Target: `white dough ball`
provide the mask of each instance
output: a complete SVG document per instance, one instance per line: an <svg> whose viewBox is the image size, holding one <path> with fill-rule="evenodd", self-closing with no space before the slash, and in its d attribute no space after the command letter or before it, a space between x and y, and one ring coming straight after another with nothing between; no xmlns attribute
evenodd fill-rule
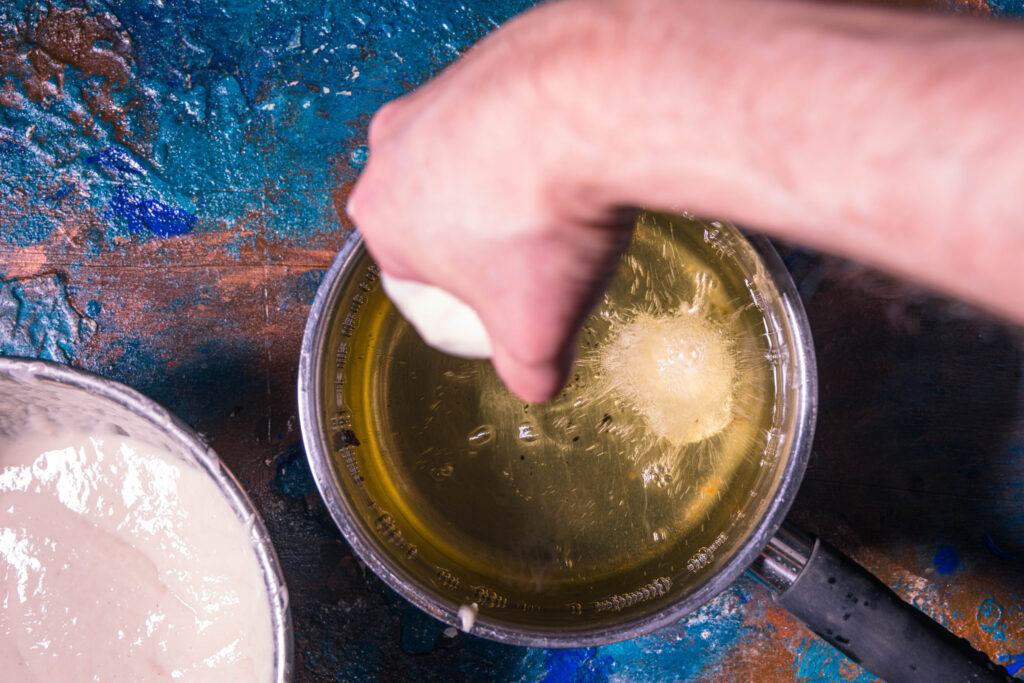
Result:
<svg viewBox="0 0 1024 683"><path fill-rule="evenodd" d="M447 354L468 358L489 358L491 354L490 339L482 322L473 309L460 299L437 287L391 277L382 273L381 280L384 291L402 314L413 326L428 345Z"/></svg>

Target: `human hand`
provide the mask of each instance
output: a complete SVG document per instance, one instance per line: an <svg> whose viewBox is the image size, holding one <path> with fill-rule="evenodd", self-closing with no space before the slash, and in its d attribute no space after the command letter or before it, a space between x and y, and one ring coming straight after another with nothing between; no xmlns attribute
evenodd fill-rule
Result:
<svg viewBox="0 0 1024 683"><path fill-rule="evenodd" d="M559 0L527 12L496 31L436 79L379 111L370 128L370 159L349 199L349 211L384 273L444 289L475 308L491 339L493 365L511 390L530 402L554 396L571 367L579 327L609 281L630 234L633 206L714 216L900 273L1024 322L1021 258L1024 248L1019 192L1024 174L1024 129L1016 125L1022 95L999 88L1024 67L1020 27L825 3L675 0Z"/></svg>
<svg viewBox="0 0 1024 683"><path fill-rule="evenodd" d="M558 392L571 368L579 328L607 286L631 234L633 212L602 199L593 161L597 148L577 126L579 119L571 110L571 92L551 93L549 84L565 84L564 69L572 67L571 41L562 28L570 25L575 31L600 30L593 4L559 3L526 13L472 49L469 55L422 88L380 109L369 130L370 159L349 198L348 209L382 271L390 276L437 286L471 305L490 335L494 368L511 390L527 401L545 401Z"/></svg>

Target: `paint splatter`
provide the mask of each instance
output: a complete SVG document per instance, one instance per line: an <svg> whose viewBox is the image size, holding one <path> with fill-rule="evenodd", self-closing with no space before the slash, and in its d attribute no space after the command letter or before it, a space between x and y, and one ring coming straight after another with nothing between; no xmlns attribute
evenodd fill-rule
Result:
<svg viewBox="0 0 1024 683"><path fill-rule="evenodd" d="M988 5L994 13L1012 16L1018 16L1024 13L1024 0L988 0Z"/></svg>
<svg viewBox="0 0 1024 683"><path fill-rule="evenodd" d="M650 635L623 642L597 648L596 655L609 657L614 664L614 677L619 680L714 680L723 674L722 670L737 647L754 633L755 628L744 623L742 604L747 598L738 581L715 598L685 618Z"/></svg>
<svg viewBox="0 0 1024 683"><path fill-rule="evenodd" d="M957 569L960 562L959 554L955 547L947 545L939 547L934 556L933 563L938 574L943 575L952 575Z"/></svg>
<svg viewBox="0 0 1024 683"><path fill-rule="evenodd" d="M328 8L313 2L203 4L102 0L67 8L34 0L15 0L0 7L0 146L20 161L0 167L0 194L16 199L23 221L7 221L0 241L20 245L40 243L60 224L37 210L42 188L78 187L94 214L107 210L117 218L109 236L124 237L129 232L167 236L198 230L230 231L257 216L263 232L280 239L302 234L324 240L349 226L331 191L350 184L366 160L365 129L372 113L386 101L400 96L439 71L500 22L533 4L528 0L506 0L474 6L437 0L394 2L359 0ZM106 247L124 244L116 239L105 242Z"/></svg>
<svg viewBox="0 0 1024 683"><path fill-rule="evenodd" d="M596 655L596 648L548 650L546 666L548 671L542 680L546 683L594 683L608 680L614 666L614 660L608 655Z"/></svg>
<svg viewBox="0 0 1024 683"><path fill-rule="evenodd" d="M316 495L316 488L301 443L294 443L284 453L276 459L276 475L271 483L271 489L279 494L295 500L303 500Z"/></svg>
<svg viewBox="0 0 1024 683"><path fill-rule="evenodd" d="M129 192L125 187L121 186L110 200L108 214L126 222L132 233L143 233L147 232L159 237L166 237L186 234L192 231L197 221L197 217L184 210L172 207L158 200L140 197Z"/></svg>
<svg viewBox="0 0 1024 683"><path fill-rule="evenodd" d="M795 663L795 679L801 683L833 683L837 681L845 681L849 683L872 683L881 680L862 670L841 653L821 639L802 639Z"/></svg>
<svg viewBox="0 0 1024 683"><path fill-rule="evenodd" d="M1002 605L992 598L987 598L979 604L977 611L976 619L981 629L989 634L997 640L1005 640L1006 636L1005 625L1005 611Z"/></svg>
<svg viewBox="0 0 1024 683"><path fill-rule="evenodd" d="M0 281L0 355L38 358L67 363L75 358L96 332L97 325L94 320L81 314L72 306L65 284L59 275L49 274L35 277L17 280Z"/></svg>
<svg viewBox="0 0 1024 683"><path fill-rule="evenodd" d="M129 152L116 146L110 146L93 155L86 157L84 162L94 164L112 173L140 177L145 174L145 170Z"/></svg>
<svg viewBox="0 0 1024 683"><path fill-rule="evenodd" d="M1023 652L1016 655L1012 656L1005 660L1005 666L1008 672L1012 676L1016 676L1024 670L1024 652Z"/></svg>

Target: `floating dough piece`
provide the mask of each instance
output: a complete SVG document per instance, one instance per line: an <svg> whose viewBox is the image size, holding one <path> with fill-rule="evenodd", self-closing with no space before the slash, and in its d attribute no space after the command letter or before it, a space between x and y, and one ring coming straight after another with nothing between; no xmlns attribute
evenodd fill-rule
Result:
<svg viewBox="0 0 1024 683"><path fill-rule="evenodd" d="M468 358L489 358L491 354L490 339L482 322L471 307L456 297L437 287L396 278L381 274L381 283L385 292L404 317L409 321L427 344L436 349L452 355Z"/></svg>
<svg viewBox="0 0 1024 683"><path fill-rule="evenodd" d="M679 445L698 442L715 435L730 423L732 416L732 396L736 368L731 346L726 333L698 310L683 307L672 315L658 317L642 312L624 326L601 351L600 363L610 386L635 405L653 433Z"/></svg>

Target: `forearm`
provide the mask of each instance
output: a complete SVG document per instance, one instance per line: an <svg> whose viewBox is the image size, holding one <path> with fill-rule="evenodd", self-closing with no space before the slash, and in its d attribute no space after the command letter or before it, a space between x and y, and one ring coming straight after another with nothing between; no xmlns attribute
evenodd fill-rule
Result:
<svg viewBox="0 0 1024 683"><path fill-rule="evenodd" d="M350 196L348 209L385 274L441 288L465 302L478 314L491 340L493 365L509 387L527 401L547 400L559 390L572 367L572 352L581 324L610 281L632 223L621 207L677 209L728 219L893 270L1024 321L1024 227L1019 206L1024 184L1024 128L1017 119L1024 103L1015 82L1024 71L1024 28L844 6L763 0L565 0L539 6L493 33L434 80L379 111L370 129L370 158Z"/></svg>
<svg viewBox="0 0 1024 683"><path fill-rule="evenodd" d="M591 139L590 158L580 165L580 182L596 201L688 210L729 219L896 271L1024 321L1024 130L1018 117L1024 109L1024 28L939 16L818 3L753 1L628 0L609 4L590 37L575 42L581 55L564 59L559 66L576 70L573 88L552 93L575 122L577 134ZM594 168L602 169L599 182L594 182Z"/></svg>

